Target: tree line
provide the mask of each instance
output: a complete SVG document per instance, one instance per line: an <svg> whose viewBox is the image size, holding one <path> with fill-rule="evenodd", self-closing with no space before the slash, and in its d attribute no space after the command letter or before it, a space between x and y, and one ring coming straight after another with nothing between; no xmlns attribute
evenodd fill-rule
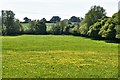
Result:
<svg viewBox="0 0 120 80"><path fill-rule="evenodd" d="M120 39L120 20L119 22L120 16L120 11L119 11L111 16L113 17L108 17L106 16L106 12L104 8L99 6L95 6L97 5L93 6L92 6L89 11L85 14L85 18L81 18L73 16L69 19L62 20L62 21L60 20L61 18L57 16L53 16L53 18L49 21L48 21L44 18L40 20L31 20L27 18L23 18L26 20L27 26L27 30L23 29L25 28L24 23L20 23L20 21L19 20L14 18L15 14L14 15L13 11L2 11L2 24L3 22L2 29L2 35L11 35L28 34L46 34L63 35L61 34L69 35L73 35L89 37L93 39L108 39L112 40L116 39Z"/></svg>

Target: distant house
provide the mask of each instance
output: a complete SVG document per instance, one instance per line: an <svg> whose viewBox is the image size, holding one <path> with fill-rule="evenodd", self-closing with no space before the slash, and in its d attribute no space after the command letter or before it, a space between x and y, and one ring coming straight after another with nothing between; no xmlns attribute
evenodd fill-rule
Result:
<svg viewBox="0 0 120 80"><path fill-rule="evenodd" d="M84 19L79 17L73 16L69 19L69 24L71 27L75 25L77 23L79 23Z"/></svg>
<svg viewBox="0 0 120 80"><path fill-rule="evenodd" d="M53 16L50 20L51 24L52 23L58 22L62 19L58 16Z"/></svg>
<svg viewBox="0 0 120 80"><path fill-rule="evenodd" d="M68 20L71 22L80 22L81 20L79 17L73 16Z"/></svg>

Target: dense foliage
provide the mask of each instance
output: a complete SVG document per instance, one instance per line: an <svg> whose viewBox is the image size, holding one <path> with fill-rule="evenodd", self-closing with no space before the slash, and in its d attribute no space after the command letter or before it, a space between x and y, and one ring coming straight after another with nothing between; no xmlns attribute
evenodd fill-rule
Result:
<svg viewBox="0 0 120 80"><path fill-rule="evenodd" d="M98 21L98 19L100 19L105 16L106 16L105 8L104 10L103 7L97 6L92 6L90 10L89 9L88 13L86 13L84 20L81 22L80 27L80 32L81 34L86 36L88 31L89 31L89 27L94 24L94 23Z"/></svg>
<svg viewBox="0 0 120 80"><path fill-rule="evenodd" d="M27 24L29 24L27 27L29 28L26 30L24 30L24 33L31 34L46 34L46 25L43 19L39 20L35 20L31 21ZM23 22L23 24L24 24L24 23Z"/></svg>
<svg viewBox="0 0 120 80"><path fill-rule="evenodd" d="M60 20L62 19L58 16L53 16L50 21L48 21L44 18L40 20L31 20L27 21L28 19L27 17L23 18L25 19L27 23L22 23L20 24L19 20L18 20L14 18L15 14L11 11L3 11L3 24L4 24L2 28L2 34L5 35L9 35L24 34L50 34L59 35L63 34L68 35L78 35L90 37L94 39L109 39L111 40L116 39L120 39L120 11L112 15L114 16L110 17L107 17L106 14L105 9L102 8L104 7L96 6L92 6L90 10L86 14L84 19L79 17L73 16L69 19ZM24 26L25 25L27 26Z"/></svg>
<svg viewBox="0 0 120 80"><path fill-rule="evenodd" d="M2 15L3 19L2 22L3 20L2 34L5 35L13 35L20 34L22 31L22 27L19 21L20 20L18 20L14 18L15 14L14 15L13 11L9 11L11 10L7 11L2 11Z"/></svg>
<svg viewBox="0 0 120 80"><path fill-rule="evenodd" d="M120 12L117 12L119 13L115 13L112 17L107 18L109 17L105 17L101 19L100 19L95 23L91 26L90 27L88 33L87 32L88 36L89 36L93 38L100 38L111 39L120 38L120 32L119 34L120 30L119 27L120 29L119 25L120 21L118 19L118 14L120 14Z"/></svg>
<svg viewBox="0 0 120 80"><path fill-rule="evenodd" d="M117 14L116 12L112 17L112 21L113 20L116 26L116 29L115 27L116 31L116 38L119 38L120 40L120 10Z"/></svg>

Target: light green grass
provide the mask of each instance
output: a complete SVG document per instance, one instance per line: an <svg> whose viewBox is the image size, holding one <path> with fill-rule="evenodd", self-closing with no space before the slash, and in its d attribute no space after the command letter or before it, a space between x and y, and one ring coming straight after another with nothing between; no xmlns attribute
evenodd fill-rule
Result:
<svg viewBox="0 0 120 80"><path fill-rule="evenodd" d="M25 32L30 30L29 25L31 24L27 23L21 23L21 24L23 28L24 33ZM52 27L54 23L46 23L46 31L49 32L51 31L51 27Z"/></svg>
<svg viewBox="0 0 120 80"><path fill-rule="evenodd" d="M103 41L98 41L85 38L72 36L44 35L24 35L20 36L6 36L2 37L3 43L3 55L2 59L3 67L3 78L117 78L118 74L118 55L117 51L118 44L110 43L106 43Z"/></svg>
<svg viewBox="0 0 120 80"><path fill-rule="evenodd" d="M30 30L29 29L29 27L27 27L31 24L27 23L22 23L21 25L23 26L23 30L26 31Z"/></svg>

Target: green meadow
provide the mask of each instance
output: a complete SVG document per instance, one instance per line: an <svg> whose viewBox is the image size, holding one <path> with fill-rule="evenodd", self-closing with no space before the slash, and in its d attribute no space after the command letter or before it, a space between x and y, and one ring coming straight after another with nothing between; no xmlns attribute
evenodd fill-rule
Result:
<svg viewBox="0 0 120 80"><path fill-rule="evenodd" d="M118 44L112 43L107 43L104 41L92 40L87 38L74 36L58 35L23 35L19 36L2 36L2 66L3 70L2 77L5 78L117 78L118 76Z"/></svg>

